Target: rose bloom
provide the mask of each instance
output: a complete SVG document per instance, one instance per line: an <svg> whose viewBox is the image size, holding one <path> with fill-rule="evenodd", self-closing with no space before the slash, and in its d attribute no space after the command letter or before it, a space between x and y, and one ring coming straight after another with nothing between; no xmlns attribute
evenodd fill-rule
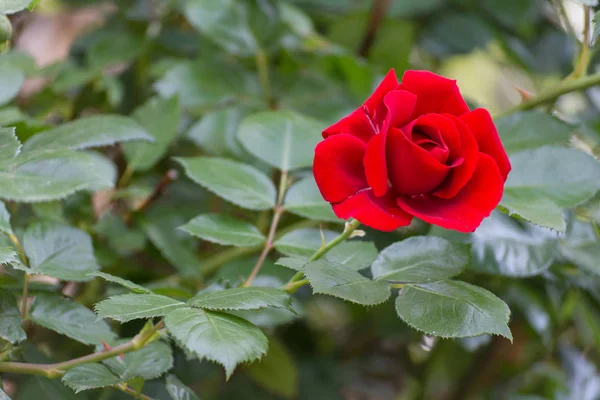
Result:
<svg viewBox="0 0 600 400"><path fill-rule="evenodd" d="M471 112L454 81L427 71L406 71L400 83L392 69L362 106L323 132L324 140L316 146L313 170L315 179L323 198L332 204L335 214L342 219L354 218L367 226L383 231L390 231L409 224L414 217L445 228L466 232L474 231L500 202L505 181L511 166L489 112L481 107Z"/></svg>

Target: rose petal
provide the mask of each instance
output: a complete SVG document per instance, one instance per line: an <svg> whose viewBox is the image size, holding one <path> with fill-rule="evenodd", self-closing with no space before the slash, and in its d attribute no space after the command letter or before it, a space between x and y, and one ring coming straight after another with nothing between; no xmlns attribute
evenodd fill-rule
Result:
<svg viewBox="0 0 600 400"><path fill-rule="evenodd" d="M391 128L387 136L386 155L388 174L392 186L397 193L405 195L414 195L427 193L439 186L447 176L450 167L441 163L431 154L428 151L409 141L404 132L399 129Z"/></svg>
<svg viewBox="0 0 600 400"><path fill-rule="evenodd" d="M372 189L375 195L379 197L385 195L388 189L388 176L386 158L386 132L384 131L376 135L369 141L364 159L364 165L367 182Z"/></svg>
<svg viewBox="0 0 600 400"><path fill-rule="evenodd" d="M479 151L489 155L495 160L497 164L503 179L506 180L507 176L511 169L511 165L508 157L504 149L495 125L489 112L485 109L479 108L461 116L460 120L464 122L470 129L479 145Z"/></svg>
<svg viewBox="0 0 600 400"><path fill-rule="evenodd" d="M365 177L363 162L366 149L366 145L360 140L354 136L342 134L334 136L324 140L317 145L315 149L315 157L313 167L313 171L315 179L321 193L325 200L331 203L337 203L342 201L353 195L360 190L367 188L368 184Z"/></svg>
<svg viewBox="0 0 600 400"><path fill-rule="evenodd" d="M413 133L412 141L416 143L421 136L420 132L427 134L434 142L438 143L440 147L449 149L448 161L451 163L461 156L462 145L460 132L458 130L452 116L448 115L432 114L427 114L419 117L410 125ZM405 132L409 131L407 126Z"/></svg>
<svg viewBox="0 0 600 400"><path fill-rule="evenodd" d="M417 96L417 100L412 119L424 114L433 113L446 113L458 116L470 111L460 92L455 80L448 79L428 71L419 71L409 70L404 73L400 88L409 91Z"/></svg>
<svg viewBox="0 0 600 400"><path fill-rule="evenodd" d="M407 91L399 90L395 90L388 92L384 99L384 103L387 109L387 113L385 121L383 125L383 130L386 131L391 127L401 128L409 122L414 110L417 99L415 95Z"/></svg>
<svg viewBox="0 0 600 400"><path fill-rule="evenodd" d="M363 106L371 118L374 125L379 129L382 127L387 115L387 109L384 100L387 94L398 87L398 80L394 69L391 69L387 74L371 96L364 102Z"/></svg>
<svg viewBox="0 0 600 400"><path fill-rule="evenodd" d="M452 116L454 125L460 136L462 147L460 151L462 162L458 164L453 165L446 179L432 194L441 198L447 199L456 196L459 191L465 186L472 177L477 166L479 155L479 150L477 142L474 137L469 128L457 118Z"/></svg>
<svg viewBox="0 0 600 400"><path fill-rule="evenodd" d="M400 227L409 225L413 217L399 208L395 202L394 196L391 191L385 196L376 198L371 190L364 190L347 199L343 202L333 206L333 210L338 217L344 219L354 218L369 227L382 231L392 231Z"/></svg>
<svg viewBox="0 0 600 400"><path fill-rule="evenodd" d="M491 212L499 203L503 192L503 179L495 162L490 156L480 153L476 170L468 184L453 198L449 199L434 198L430 196L398 197L396 202L403 210L429 223L462 232L472 232L478 227L483 219L489 216Z"/></svg>

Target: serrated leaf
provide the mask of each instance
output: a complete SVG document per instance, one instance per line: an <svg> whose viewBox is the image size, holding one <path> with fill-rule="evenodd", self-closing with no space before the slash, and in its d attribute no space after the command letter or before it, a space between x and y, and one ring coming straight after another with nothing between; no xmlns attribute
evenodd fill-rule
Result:
<svg viewBox="0 0 600 400"><path fill-rule="evenodd" d="M318 229L298 229L284 235L275 242L275 247L277 251L286 255L294 256L309 257L322 246L322 242L321 231ZM325 242L331 241L338 236L338 233L327 230L322 231Z"/></svg>
<svg viewBox="0 0 600 400"><path fill-rule="evenodd" d="M479 272L518 277L534 276L542 273L550 267L555 259L555 249L557 245L558 235L545 228L526 223L522 224L494 210L489 218L484 219L480 226L471 236L471 263L469 268Z"/></svg>
<svg viewBox="0 0 600 400"><path fill-rule="evenodd" d="M4 233L9 235L13 234L12 228L10 222L10 215L4 203L0 201L0 233Z"/></svg>
<svg viewBox="0 0 600 400"><path fill-rule="evenodd" d="M334 213L330 204L325 201L319 191L313 176L303 179L291 186L286 196L284 206L287 211L300 216L311 219L336 222L343 222L343 220L339 219Z"/></svg>
<svg viewBox="0 0 600 400"><path fill-rule="evenodd" d="M170 396L172 400L200 400L196 395L190 388L186 386L174 375L168 375L165 381L166 385L166 389Z"/></svg>
<svg viewBox="0 0 600 400"><path fill-rule="evenodd" d="M288 110L281 111L269 111L252 114L243 120L239 128L238 137L243 146L252 154L276 168L286 171L312 166L315 147L322 138L323 123Z"/></svg>
<svg viewBox="0 0 600 400"><path fill-rule="evenodd" d="M291 299L289 294L279 289L266 287L245 287L243 288L233 288L215 292L201 292L189 300L188 304L195 307L212 310L256 310L270 307L287 309L294 312L291 306Z"/></svg>
<svg viewBox="0 0 600 400"><path fill-rule="evenodd" d="M155 341L136 351L124 354L123 359L119 356L109 359L103 361L115 375L119 377L121 381L129 381L137 377L147 380L155 379L173 367L173 357L171 348L168 344L161 341Z"/></svg>
<svg viewBox="0 0 600 400"><path fill-rule="evenodd" d="M545 145L562 145L567 144L574 127L547 113L539 111L522 111L499 118L494 122L501 137L503 146L509 154L518 151L535 149Z"/></svg>
<svg viewBox="0 0 600 400"><path fill-rule="evenodd" d="M96 345L102 341L109 342L116 337L106 322L98 319L95 313L82 305L78 303L56 295L43 293L37 295L32 305L30 317L32 322L39 325L64 335L85 344Z"/></svg>
<svg viewBox="0 0 600 400"><path fill-rule="evenodd" d="M254 246L261 245L265 240L264 235L252 224L224 214L204 214L198 216L179 228L187 233L208 241L224 245L243 246Z"/></svg>
<svg viewBox="0 0 600 400"><path fill-rule="evenodd" d="M95 363L77 366L67 371L62 378L62 382L77 393L87 390L115 385L121 383L121 379L116 376L104 365Z"/></svg>
<svg viewBox="0 0 600 400"><path fill-rule="evenodd" d="M512 340L512 335L508 326L510 311L507 305L492 293L480 287L459 281L440 281L435 283L408 285L401 289L396 300L396 310L400 318L413 328L434 336L447 337L469 337L488 333L500 335Z"/></svg>
<svg viewBox="0 0 600 400"><path fill-rule="evenodd" d="M97 271L88 275L99 277L109 282L115 283L120 285L134 292L139 293L144 293L148 294L153 292L152 291L142 286L130 281L116 276L101 272Z"/></svg>
<svg viewBox="0 0 600 400"><path fill-rule="evenodd" d="M509 215L514 215L542 226L560 231L564 231L566 228L563 209L542 194L537 193L535 189L516 188L505 188L501 206L507 211Z"/></svg>
<svg viewBox="0 0 600 400"><path fill-rule="evenodd" d="M16 158L9 171L0 171L0 198L21 202L39 202L59 200L78 191L112 188L116 179L116 170L114 164L108 159L100 154L80 151L60 150L62 151L44 151L22 154Z"/></svg>
<svg viewBox="0 0 600 400"><path fill-rule="evenodd" d="M58 222L45 221L31 225L25 232L23 238L23 248L29 260L29 264L33 273L42 274L69 281L86 281L92 279L89 275L99 269L94 253L90 236L85 232Z"/></svg>
<svg viewBox="0 0 600 400"><path fill-rule="evenodd" d="M9 264L12 266L19 263L17 256L17 254L13 247L5 246L1 246L0 249L0 264Z"/></svg>
<svg viewBox="0 0 600 400"><path fill-rule="evenodd" d="M131 143L124 143L123 148L125 156L128 161L128 167L140 171L146 171L154 166L163 157L172 141L176 138L180 115L179 103L177 97L173 97L168 99L154 98L139 108L134 112L133 116L141 125L154 139L154 143L135 142Z"/></svg>
<svg viewBox="0 0 600 400"><path fill-rule="evenodd" d="M146 293L148 294L128 294L113 296L106 300L100 302L95 305L95 309L99 316L103 318L109 318L124 322L136 319L142 319L163 316L173 310L184 306L186 304L165 296Z"/></svg>
<svg viewBox="0 0 600 400"><path fill-rule="evenodd" d="M17 300L10 292L0 289L0 338L1 338L13 344L19 343L25 341L27 337L25 332L22 328L22 320L21 315L17 306Z"/></svg>
<svg viewBox="0 0 600 400"><path fill-rule="evenodd" d="M170 312L165 318L165 324L170 334L184 349L202 359L207 359L224 365L227 378L231 376L238 364L245 362L249 362L259 359L266 353L268 346L268 340L260 329L243 319L226 313L190 308L182 308Z"/></svg>
<svg viewBox="0 0 600 400"><path fill-rule="evenodd" d="M419 236L409 238L393 244L382 251L372 265L371 270L374 278L388 281L412 283L424 283L442 280L452 277L461 273L469 261L469 250L467 246L461 244L451 243L443 238Z"/></svg>
<svg viewBox="0 0 600 400"><path fill-rule="evenodd" d="M0 4L0 14L12 14L25 9L28 7L32 0L3 0Z"/></svg>
<svg viewBox="0 0 600 400"><path fill-rule="evenodd" d="M26 76L22 70L11 65L0 65L0 105L7 103L13 99L18 94ZM2 7L0 4L0 10Z"/></svg>
<svg viewBox="0 0 600 400"><path fill-rule="evenodd" d="M199 157L195 158L177 158L176 160L183 166L188 177L217 195L244 208L255 210L263 210L272 208L275 204L276 189L268 177L252 166L221 158L211 157Z"/></svg>
<svg viewBox="0 0 600 400"><path fill-rule="evenodd" d="M309 263L308 258L296 256L286 257L279 258L275 264L279 265L298 271L302 271L305 265Z"/></svg>
<svg viewBox="0 0 600 400"><path fill-rule="evenodd" d="M22 146L19 140L16 136L15 132L15 128L0 128L0 169L10 164L14 159L20 152Z"/></svg>
<svg viewBox="0 0 600 400"><path fill-rule="evenodd" d="M54 150L69 149L74 150L111 145L120 142L139 140L154 142L154 138L150 135L136 122L132 119L128 117L117 115L97 115L78 119L74 121L56 127L38 134L29 139L24 146L24 151L41 150Z"/></svg>
<svg viewBox="0 0 600 400"><path fill-rule="evenodd" d="M310 282L315 294L324 294L340 298L355 303L363 305L377 305L387 300L390 295L390 289L387 283L383 281L373 281L350 269L343 265L337 264L323 260L317 260L304 266L302 271Z"/></svg>

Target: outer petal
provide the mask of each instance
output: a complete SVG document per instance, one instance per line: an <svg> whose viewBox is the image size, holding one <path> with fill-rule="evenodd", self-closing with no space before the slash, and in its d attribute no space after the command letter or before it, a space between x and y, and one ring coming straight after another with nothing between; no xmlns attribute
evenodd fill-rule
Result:
<svg viewBox="0 0 600 400"><path fill-rule="evenodd" d="M368 187L364 172L363 161L366 149L366 145L360 140L354 136L342 134L331 137L319 143L315 149L315 157L313 167L314 176L318 187L325 200L331 203L337 203L343 201L357 192Z"/></svg>
<svg viewBox="0 0 600 400"><path fill-rule="evenodd" d="M387 114L383 126L383 131L387 131L391 127L401 128L408 123L416 105L417 97L413 94L407 91L401 90L395 90L388 92L384 99L384 103L387 109Z"/></svg>
<svg viewBox="0 0 600 400"><path fill-rule="evenodd" d="M491 116L486 109L479 108L461 116L460 119L468 126L478 142L480 152L490 155L495 160L497 164L503 179L506 180L507 176L511 169L511 164L502 144L498 133Z"/></svg>
<svg viewBox="0 0 600 400"><path fill-rule="evenodd" d="M364 159L364 165L366 178L374 193L377 197L385 195L388 189L388 174L386 158L386 139L387 133L384 131L376 135L369 141Z"/></svg>
<svg viewBox="0 0 600 400"><path fill-rule="evenodd" d="M428 196L400 197L397 200L398 205L405 211L429 223L448 229L457 230L463 232L472 232L478 227L483 219L489 216L491 212L501 200L504 182L495 162L490 156L480 153L476 170L468 184L453 199L441 199Z"/></svg>
<svg viewBox="0 0 600 400"><path fill-rule="evenodd" d="M390 192L385 197L375 197L370 189L358 193L339 204L333 205L333 210L338 217L344 219L355 218L365 225L381 231L392 231L400 227L409 225L413 217L398 207L394 200L394 195Z"/></svg>
<svg viewBox="0 0 600 400"><path fill-rule="evenodd" d="M409 91L417 96L417 103L413 114L413 118L428 113L446 113L458 116L470 111L460 92L455 80L448 79L428 71L418 71L410 70L405 72L402 79L401 88Z"/></svg>
<svg viewBox="0 0 600 400"><path fill-rule="evenodd" d="M455 126L460 134L462 147L460 152L463 162L459 165L452 167L445 181L432 193L441 198L447 199L455 196L468 182L472 177L478 164L479 152L478 144L469 128L456 117L448 116L454 120Z"/></svg>
<svg viewBox="0 0 600 400"><path fill-rule="evenodd" d="M363 106L371 118L373 123L379 130L382 126L387 114L387 109L384 100L387 94L398 87L398 80L394 69L391 69L387 74L371 96L364 102Z"/></svg>
<svg viewBox="0 0 600 400"><path fill-rule="evenodd" d="M430 153L409 140L403 131L394 128L389 131L387 138L386 156L389 173L388 175L393 188L398 194L407 195L416 195L430 192L441 184L448 174L450 167L441 163Z"/></svg>

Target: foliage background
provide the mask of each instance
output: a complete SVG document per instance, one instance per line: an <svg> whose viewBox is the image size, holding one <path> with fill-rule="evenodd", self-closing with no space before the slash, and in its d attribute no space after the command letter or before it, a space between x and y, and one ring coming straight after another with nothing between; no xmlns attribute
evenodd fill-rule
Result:
<svg viewBox="0 0 600 400"><path fill-rule="evenodd" d="M227 382L221 366L191 357L168 339L151 343L147 354L135 353L140 365L114 382L98 371L79 371L83 377L70 377L71 386L111 386L75 394L57 379L10 372L2 375L4 391L14 399L126 399L139 390L152 399L193 399L185 384L202 399L466 399L471 398L552 399L599 399L600 379L596 366L600 355L598 199L593 197L600 186L600 168L595 160L600 139L598 79L594 24L589 21L588 38L583 38L585 7L596 7L595 1L491 0L277 0L128 0L109 3L80 0L39 0L20 13L29 1L0 0L0 11L9 13L14 36L0 56L0 126L13 127L24 148L15 160L18 144L4 129L0 150L0 196L7 204L0 211L0 232L6 233L0 251L5 266L0 277L0 329L21 324L16 300L28 286L29 315L22 331L1 332L0 357L35 363L64 361L90 353L100 340L134 337L145 324L126 316L138 303L96 311L123 321L94 324L93 305L127 290L88 273L98 270L135 282L161 295L184 302L200 290L243 284L256 262L271 220L275 185L252 181L229 164L190 166L176 157L218 156L252 165L277 185L280 175L278 134L293 122L294 138L289 168L294 184L287 195L279 230L311 229L277 244L253 282L258 286L280 288L295 272L275 264L280 254L307 257L320 246L319 227L339 233L344 227L315 192L310 173L312 150L321 130L360 104L390 67L400 76L405 69L428 69L455 79L472 106L484 106L500 117L495 120L520 182L508 186L502 207L472 235L460 235L419 223L389 234L367 230L360 252L369 266L376 253L366 242L373 242L379 251L410 236L443 237L456 249L466 242L470 247L470 263L459 279L488 289L510 306L512 342L500 336L440 339L409 328L397 315L392 301L368 308L302 288L294 294L293 307L300 317L281 309L236 312L260 327L270 339L269 351L262 362L240 366ZM537 111L510 108L531 96L585 80L589 71L589 83L558 98L550 96ZM216 213L252 223L255 229L219 219L177 230L199 214ZM232 179L251 185L236 192L215 187ZM22 243L30 269L17 259L18 245ZM464 336L466 323L457 319L453 336ZM419 329L433 334L425 319L414 322ZM264 115L267 110L280 110L279 118ZM214 349L224 355L232 347L220 345ZM117 390L127 380L130 394ZM487 326L482 332L502 333ZM233 336L230 344L246 340Z"/></svg>

